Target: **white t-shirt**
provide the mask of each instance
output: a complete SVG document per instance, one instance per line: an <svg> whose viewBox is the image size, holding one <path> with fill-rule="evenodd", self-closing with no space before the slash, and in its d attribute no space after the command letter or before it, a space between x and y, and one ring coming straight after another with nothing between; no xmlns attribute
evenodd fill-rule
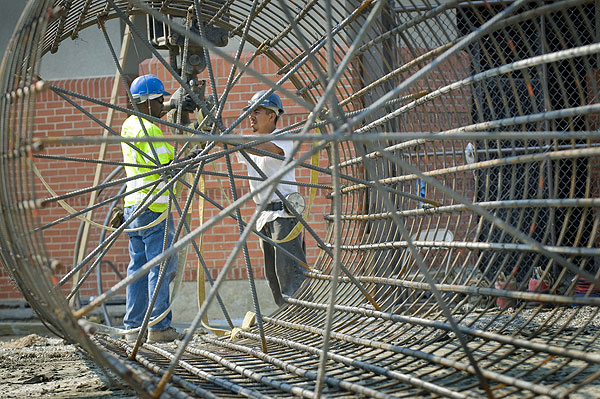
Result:
<svg viewBox="0 0 600 399"><path fill-rule="evenodd" d="M269 156L261 156L248 153L249 156L253 161L268 178L278 172L283 168L284 164L282 160L276 159ZM289 140L273 140L271 142L283 150L285 157L293 151L293 141ZM288 194L298 191L297 186L288 184L280 183L277 188L284 197ZM246 165L248 171L248 175L254 177L262 177L247 161L240 153L237 152L238 160ZM252 198L257 205L263 202L267 193L265 189ZM285 174L281 180L296 182L295 173L295 168ZM254 180L249 180L250 189L253 191L264 181ZM267 202L281 201L274 191Z"/></svg>
<svg viewBox="0 0 600 399"><path fill-rule="evenodd" d="M267 156L261 156L248 153L248 155L264 174L268 178L281 170L284 165L284 161ZM260 231L265 224L279 217L294 217L283 210L278 211L263 211L257 222L257 229ZM294 142L290 140L272 140L271 142L283 150L285 157L292 152L294 146ZM298 191L297 186L288 184L281 183L276 187L284 197L290 193ZM249 176L258 177L262 176L249 164L243 155L237 152L238 161L244 163L247 168ZM267 188L252 198L257 205L263 202L267 193L268 188ZM296 182L295 173L295 169L291 169L280 180ZM253 191L264 182L261 180L249 180L250 189ZM274 191L267 202L280 202L281 200Z"/></svg>

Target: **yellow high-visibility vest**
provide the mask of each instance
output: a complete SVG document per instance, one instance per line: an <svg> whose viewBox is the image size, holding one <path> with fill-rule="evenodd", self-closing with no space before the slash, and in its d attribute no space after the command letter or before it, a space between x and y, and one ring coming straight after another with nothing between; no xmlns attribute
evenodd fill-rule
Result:
<svg viewBox="0 0 600 399"><path fill-rule="evenodd" d="M154 153L150 146L153 146L161 164L166 164L174 159L174 147L165 142L156 142L152 143L144 142L137 142L133 144L152 159L154 158ZM145 137L144 131L137 116L131 115L123 124L120 136L128 138ZM124 162L141 165L155 165L151 160L143 156L125 143L121 143ZM160 180L160 174L154 174L147 176L138 178L127 182L127 191L130 191L154 181ZM151 188L145 188L125 197L125 207L136 206L142 203L142 202ZM156 201L149 205L149 209L155 212L163 212L168 208L169 191L165 190ZM163 135L159 127L149 121L142 118L146 131L150 137L162 137ZM148 172L152 168L125 166L126 174L129 177L134 177L140 174ZM153 192L156 193L165 185L162 181Z"/></svg>

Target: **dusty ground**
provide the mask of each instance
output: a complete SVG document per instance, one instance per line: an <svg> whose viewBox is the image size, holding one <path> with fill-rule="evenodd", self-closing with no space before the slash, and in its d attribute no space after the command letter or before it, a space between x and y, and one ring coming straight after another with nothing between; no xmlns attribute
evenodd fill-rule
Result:
<svg viewBox="0 0 600 399"><path fill-rule="evenodd" d="M84 398L88 399L97 398L136 398L133 394L122 389L120 385L104 373L92 362L80 355L75 346L66 344L59 338L51 338L33 334L21 337L0 336L0 397L5 398Z"/></svg>
<svg viewBox="0 0 600 399"><path fill-rule="evenodd" d="M0 398L136 398L135 394L123 387L92 362L79 353L74 345L65 344L62 339L47 337L34 334L20 337L0 336ZM510 309L500 314L492 312L479 316L473 327L494 330L504 325L504 333L543 343L553 340L557 344L569 339L570 348L583 350L593 353L600 353L600 313L596 308L584 307L582 308L564 308L557 312L547 309L535 314L533 309L516 314ZM600 379L596 378L592 381L587 380L600 374L600 365L596 364L579 371L568 380L573 385L585 384L570 396L574 399L595 399L600 397ZM577 362L571 362L569 367L564 366L559 358L549 358L540 369L534 368L529 372L546 374L549 369L562 367L562 371L557 373L556 377L565 378L567 373L574 372L583 365ZM498 372L506 372L507 363L513 362L514 366L523 370L528 369L527 365L521 363L523 354L515 353L498 363ZM489 350L498 358L511 348L507 347L500 350L493 344L484 345L478 350ZM467 313L466 320L472 323L477 315L476 311ZM528 332L537 331L536 337L529 337ZM557 329L561 330L560 336L556 338ZM503 323L513 320L508 326Z"/></svg>

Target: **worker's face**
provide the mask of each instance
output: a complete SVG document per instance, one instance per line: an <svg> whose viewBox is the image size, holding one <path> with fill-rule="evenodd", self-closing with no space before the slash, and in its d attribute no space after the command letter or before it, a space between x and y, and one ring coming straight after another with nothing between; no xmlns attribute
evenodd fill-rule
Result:
<svg viewBox="0 0 600 399"><path fill-rule="evenodd" d="M275 120L276 114L271 110L262 107L258 107L249 115L251 128L253 129L253 132L261 134L262 133L268 134L272 132L275 128Z"/></svg>
<svg viewBox="0 0 600 399"><path fill-rule="evenodd" d="M149 100L148 103L148 113L152 116L156 117L160 117L162 114L163 109L164 97L162 96L155 99Z"/></svg>

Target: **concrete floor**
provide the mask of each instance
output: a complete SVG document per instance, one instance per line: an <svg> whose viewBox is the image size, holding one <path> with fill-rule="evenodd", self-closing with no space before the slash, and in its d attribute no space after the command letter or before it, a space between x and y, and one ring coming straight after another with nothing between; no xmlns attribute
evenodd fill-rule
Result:
<svg viewBox="0 0 600 399"><path fill-rule="evenodd" d="M0 336L35 334L47 334L48 330L38 319L36 314L23 299L0 301ZM239 326L243 318L248 311L255 312L247 280L237 280L233 281L224 281L219 292L234 325ZM190 325L199 310L196 282L184 282L181 287L178 294L174 297L173 310L173 325L178 329L182 330ZM267 315L275 311L277 307L272 298L271 292L265 280L256 280L256 288L259 300L259 304L262 314ZM107 307L113 326L121 326L124 311L124 297L117 297L112 300L112 304ZM215 299L208 309L209 325L216 327L227 327L224 315ZM101 323L104 319L99 311L91 316ZM205 293L209 292L209 286L206 282Z"/></svg>
<svg viewBox="0 0 600 399"><path fill-rule="evenodd" d="M227 311L232 319L243 319L247 311L254 311L253 301L250 292L248 281L244 280L225 281L219 291L219 293L226 307ZM183 284L178 296L174 298L173 321L175 323L189 324L196 315L199 309L197 298L197 287L195 282L187 282ZM256 280L256 287L261 313L267 315L275 311L277 307L273 300L272 295L266 280ZM209 321L221 324L225 318L220 307L215 299L208 309L208 315ZM208 296L209 288L208 283L206 283L205 291Z"/></svg>

